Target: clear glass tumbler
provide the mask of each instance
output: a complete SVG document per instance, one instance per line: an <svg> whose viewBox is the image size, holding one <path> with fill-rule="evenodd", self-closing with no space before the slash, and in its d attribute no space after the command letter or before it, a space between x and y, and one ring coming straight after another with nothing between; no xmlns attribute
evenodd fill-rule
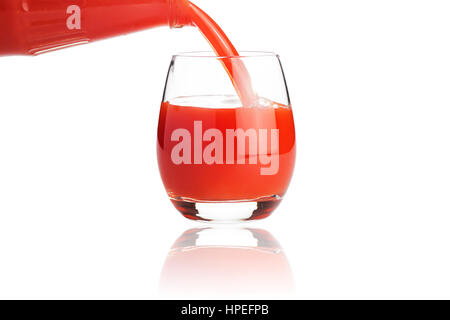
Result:
<svg viewBox="0 0 450 320"><path fill-rule="evenodd" d="M278 55L264 52L241 52L241 56L218 57L212 52L197 52L175 55L171 61L160 111L157 148L160 173L168 195L173 204L186 218L205 221L228 222L262 219L270 215L279 204L286 192L293 172L295 160L295 132L293 116L283 71ZM255 98L251 103L243 102L224 68L224 63L235 67L238 72L244 66L249 77L246 86L251 87Z"/></svg>

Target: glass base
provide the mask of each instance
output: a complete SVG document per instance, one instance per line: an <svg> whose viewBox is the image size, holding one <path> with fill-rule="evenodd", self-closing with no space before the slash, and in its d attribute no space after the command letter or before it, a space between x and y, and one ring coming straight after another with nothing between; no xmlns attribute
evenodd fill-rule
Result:
<svg viewBox="0 0 450 320"><path fill-rule="evenodd" d="M261 198L254 200L232 201L210 201L208 202L192 200L179 197L175 198L171 198L171 200L177 210L185 217L189 219L206 222L229 223L243 221L247 221L263 219L271 215L271 214L278 206L283 198L277 195L267 197Z"/></svg>

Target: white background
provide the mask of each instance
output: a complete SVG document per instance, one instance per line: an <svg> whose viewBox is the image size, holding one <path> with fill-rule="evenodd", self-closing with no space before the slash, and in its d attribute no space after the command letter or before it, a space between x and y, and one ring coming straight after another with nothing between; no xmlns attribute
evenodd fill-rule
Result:
<svg viewBox="0 0 450 320"><path fill-rule="evenodd" d="M450 6L447 1L382 0L372 1L340 1L196 0L197 4L217 20L240 50L273 50L280 54L285 70L295 115L298 143L298 153L295 174L285 199L277 211L268 219L247 226L266 229L279 241L291 266L296 289L288 298L450 298L450 124ZM34 57L0 57L0 298L160 298L158 283L165 259L173 242L186 230L199 225L183 218L170 204L160 180L156 159L156 132L160 102L171 55L181 51L209 49L196 29L171 30L161 28ZM210 298L221 292L221 288L212 288L204 294ZM268 288L259 292L258 297L275 297ZM238 289L231 298L241 296Z"/></svg>

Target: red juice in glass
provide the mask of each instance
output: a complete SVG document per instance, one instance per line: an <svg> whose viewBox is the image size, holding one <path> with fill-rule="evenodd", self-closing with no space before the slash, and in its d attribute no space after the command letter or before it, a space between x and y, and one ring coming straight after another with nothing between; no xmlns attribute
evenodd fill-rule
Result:
<svg viewBox="0 0 450 320"><path fill-rule="evenodd" d="M264 99L259 99L262 104L250 107L214 107L196 106L195 101L221 100L208 96L177 99L162 102L158 130L158 160L161 176L167 192L173 204L186 218L211 221L248 220L265 218L278 206L288 187L293 171L295 160L295 133L292 109L287 105L278 104ZM239 105L239 99L235 96L234 103ZM222 97L223 101L234 99ZM182 105L176 102L182 100ZM226 104L220 101L219 105Z"/></svg>

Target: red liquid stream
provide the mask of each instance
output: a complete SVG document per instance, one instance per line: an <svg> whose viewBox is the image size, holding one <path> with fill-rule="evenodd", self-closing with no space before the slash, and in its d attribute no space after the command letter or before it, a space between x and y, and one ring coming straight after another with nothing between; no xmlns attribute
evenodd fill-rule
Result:
<svg viewBox="0 0 450 320"><path fill-rule="evenodd" d="M189 1L190 14L192 21L211 45L217 56L222 57L220 60L227 72L244 106L249 107L255 105L257 101L256 96L252 88L250 76L242 60L238 58L239 54L227 36L217 23L208 15L194 4Z"/></svg>

